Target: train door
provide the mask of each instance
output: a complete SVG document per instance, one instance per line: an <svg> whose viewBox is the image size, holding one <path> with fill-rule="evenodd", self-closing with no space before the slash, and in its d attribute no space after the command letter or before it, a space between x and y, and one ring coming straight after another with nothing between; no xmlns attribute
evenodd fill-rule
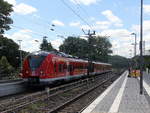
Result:
<svg viewBox="0 0 150 113"><path fill-rule="evenodd" d="M70 75L69 68L69 62L68 60L66 64L67 64L66 76Z"/></svg>
<svg viewBox="0 0 150 113"><path fill-rule="evenodd" d="M91 72L94 72L94 63L91 63Z"/></svg>
<svg viewBox="0 0 150 113"><path fill-rule="evenodd" d="M73 65L71 63L69 66L69 74L72 75L73 75Z"/></svg>
<svg viewBox="0 0 150 113"><path fill-rule="evenodd" d="M57 74L57 64L55 60L54 65L54 76L58 75Z"/></svg>
<svg viewBox="0 0 150 113"><path fill-rule="evenodd" d="M94 63L90 62L89 65L89 71L90 73L94 72Z"/></svg>

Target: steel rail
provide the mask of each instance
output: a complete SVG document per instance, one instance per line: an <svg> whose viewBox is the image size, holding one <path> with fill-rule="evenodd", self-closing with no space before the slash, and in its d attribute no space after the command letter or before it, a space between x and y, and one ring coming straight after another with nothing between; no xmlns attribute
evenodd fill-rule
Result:
<svg viewBox="0 0 150 113"><path fill-rule="evenodd" d="M53 92L51 95L50 93L47 97L47 92L45 91L36 93L32 95L23 97L24 98L16 99L18 100L14 101L14 103L12 102L10 106L8 105L9 106L5 105L5 107L3 104L4 107L2 112L0 113L5 113L19 109L26 106L30 104L32 104L38 101L43 100L44 100L50 97L58 94L65 91L71 90L73 88L70 86L74 86L74 85L82 82L83 84L83 81L88 81L85 79L83 80L82 80L72 83L63 85L49 90L49 92ZM66 88L66 90L62 90L65 88ZM42 95L42 97L38 97L41 95ZM36 100L35 97L35 96L37 96ZM70 89L67 88L70 87ZM25 100L27 101L24 101ZM21 102L22 101L24 102Z"/></svg>
<svg viewBox="0 0 150 113"><path fill-rule="evenodd" d="M74 102L80 98L84 96L90 92L101 86L102 86L106 83L113 79L114 78L118 76L116 75L114 75L114 76L106 80L105 80L99 84L93 87L82 93L71 99L57 107L48 111L48 113L56 113L60 110L64 108L68 105Z"/></svg>

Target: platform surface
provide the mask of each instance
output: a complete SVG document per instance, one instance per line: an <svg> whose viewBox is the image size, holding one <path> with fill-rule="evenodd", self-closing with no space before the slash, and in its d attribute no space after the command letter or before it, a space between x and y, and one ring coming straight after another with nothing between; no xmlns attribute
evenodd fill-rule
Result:
<svg viewBox="0 0 150 113"><path fill-rule="evenodd" d="M140 91L139 80L138 78L129 78L127 77L128 73L128 71L127 71L123 73L120 78L119 78L110 86L95 100L81 113L150 113L150 75L144 73L144 82L143 80L144 91L143 95L140 95Z"/></svg>

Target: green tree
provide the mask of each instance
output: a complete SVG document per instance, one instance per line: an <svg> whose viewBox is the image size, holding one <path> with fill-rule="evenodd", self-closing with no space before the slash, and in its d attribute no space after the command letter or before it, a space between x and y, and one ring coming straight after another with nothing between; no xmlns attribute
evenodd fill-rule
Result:
<svg viewBox="0 0 150 113"><path fill-rule="evenodd" d="M8 37L2 37L4 36L0 35L0 59L2 56L6 56L6 57L8 61L12 66L16 68L19 67L20 61L19 47L20 46L11 39L6 38ZM23 51L22 50L23 59L27 54L27 52Z"/></svg>
<svg viewBox="0 0 150 113"><path fill-rule="evenodd" d="M109 56L108 61L108 63L112 64L112 67L118 69L125 68L129 68L129 65L132 65L128 63L131 63L131 59L128 59L124 57L116 55L113 56Z"/></svg>
<svg viewBox="0 0 150 113"><path fill-rule="evenodd" d="M70 54L74 56L77 56L81 58L87 58L88 56L88 51L87 47L88 49L88 44L87 40L82 39L78 37L73 37L69 36L67 39L66 38L61 46L60 44L59 51L64 52L68 54Z"/></svg>
<svg viewBox="0 0 150 113"><path fill-rule="evenodd" d="M10 73L14 72L14 68L10 65L6 57L4 56L2 56L0 60L0 73L1 77L8 77L8 74L12 74Z"/></svg>
<svg viewBox="0 0 150 113"><path fill-rule="evenodd" d="M9 17L11 12L13 11L12 6L12 5L7 2L3 0L0 0L0 34L3 34L5 30L9 30L10 28L9 24L12 24L13 22L11 18Z"/></svg>
<svg viewBox="0 0 150 113"><path fill-rule="evenodd" d="M54 50L50 42L49 44L48 41L45 39L48 37L44 36L46 37L43 37L43 41L41 45L40 44L40 49L44 51L50 51Z"/></svg>
<svg viewBox="0 0 150 113"><path fill-rule="evenodd" d="M91 38L91 44L90 42L91 47L90 45L91 53L91 59L104 62L108 62L108 55L112 53L111 46L112 48L112 46L108 38L106 37L96 36L98 37L95 37Z"/></svg>
<svg viewBox="0 0 150 113"><path fill-rule="evenodd" d="M80 57L81 58L88 58L89 56L90 60L106 62L108 61L108 55L113 52L110 49L112 45L111 44L107 38L105 37L93 37L88 40L82 39L78 37L68 37L68 38L64 40L63 44L59 47L59 50L68 54L69 54Z"/></svg>

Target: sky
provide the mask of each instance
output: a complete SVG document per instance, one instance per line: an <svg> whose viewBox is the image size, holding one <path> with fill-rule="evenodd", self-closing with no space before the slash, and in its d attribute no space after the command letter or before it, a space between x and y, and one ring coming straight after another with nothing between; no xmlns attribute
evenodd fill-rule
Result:
<svg viewBox="0 0 150 113"><path fill-rule="evenodd" d="M52 43L54 48L58 49L59 47L67 36L81 36L81 39L84 34L82 30L83 28L86 33L90 29L90 31L95 30L97 35L104 36L108 36L110 41L112 45L113 55L119 55L127 57L133 57L134 53L134 45L131 44L134 43L134 36L130 33L137 33L137 43L139 43L140 27L140 0L5 0L13 5L14 12L10 15L13 20L13 24L11 26L11 30L5 32L5 36L12 39L18 44L18 40L22 40L21 45L21 49L27 51L31 52L39 50L39 46L42 41L42 36L48 36L47 40ZM144 5L143 26L144 28L143 37L145 41L145 49L148 50L150 49L150 0L144 0ZM139 47L137 47L137 53L139 53ZM52 26L53 23L56 26ZM52 28L55 31L51 31Z"/></svg>

